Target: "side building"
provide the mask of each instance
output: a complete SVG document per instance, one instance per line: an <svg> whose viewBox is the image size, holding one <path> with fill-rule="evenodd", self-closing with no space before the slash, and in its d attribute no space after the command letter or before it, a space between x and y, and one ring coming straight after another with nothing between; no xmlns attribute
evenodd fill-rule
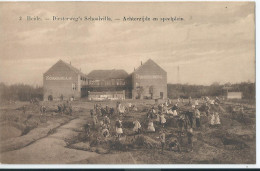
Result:
<svg viewBox="0 0 260 171"><path fill-rule="evenodd" d="M157 64L152 60L150 59L147 61L139 67L131 74L132 80L132 98L135 99L167 99L167 72L161 68L158 64Z"/></svg>
<svg viewBox="0 0 260 171"><path fill-rule="evenodd" d="M129 98L130 94L131 94L130 83L126 78L128 77L128 73L124 70L118 70L112 69L114 70L94 70L87 75L88 79L88 87L87 85L88 96L89 100L95 100L114 99L122 99Z"/></svg>
<svg viewBox="0 0 260 171"><path fill-rule="evenodd" d="M72 65L65 62L61 60L59 60L59 61L43 74L43 82L44 96L44 100L49 100L68 99L73 98L77 99L83 97L87 95L87 85L88 83L87 76L79 70L72 66Z"/></svg>

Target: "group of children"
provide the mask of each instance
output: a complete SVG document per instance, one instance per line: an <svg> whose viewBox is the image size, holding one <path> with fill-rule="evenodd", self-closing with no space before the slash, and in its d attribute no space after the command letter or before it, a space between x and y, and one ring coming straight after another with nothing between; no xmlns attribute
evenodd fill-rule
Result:
<svg viewBox="0 0 260 171"><path fill-rule="evenodd" d="M156 132L154 121L158 122L161 126L161 129L159 137L161 144L162 151L164 150L166 142L165 135L165 127L166 119L165 114L169 116L173 115L177 122L177 139L172 141L167 144L171 150L176 151L181 151L180 147L183 142L183 136L187 137L189 148L192 152L193 148L193 128L200 129L201 125L200 119L201 117L201 113L199 109L199 100L196 99L193 104L190 98L188 106L190 106L190 110L184 112L179 110L178 102L172 106L170 101L158 105L157 109L153 106L148 111L146 116L148 121L147 128L147 132ZM102 108L101 105L94 104L94 110L90 111L94 126L99 124L101 131L102 137L107 138L110 134L111 128L110 123L111 125L110 119L112 115L111 110L112 108L107 106L103 108L105 112L102 112ZM206 115L211 117L210 121L210 125L219 125L220 121L218 113L212 110L217 104L213 102L206 98L204 111ZM118 139L123 135L123 126L121 118L122 113L126 110L124 106L119 102L116 105L116 109L112 112L118 114L115 124L115 132ZM137 117L133 122L133 132L140 135L142 126ZM133 109L133 104L127 104L130 105L125 107L128 109ZM97 116L99 113L102 118L99 123Z"/></svg>

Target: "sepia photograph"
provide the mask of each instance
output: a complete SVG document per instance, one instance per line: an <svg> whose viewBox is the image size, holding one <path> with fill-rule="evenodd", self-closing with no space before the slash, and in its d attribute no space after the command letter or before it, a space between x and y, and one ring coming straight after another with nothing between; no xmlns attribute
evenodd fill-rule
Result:
<svg viewBox="0 0 260 171"><path fill-rule="evenodd" d="M186 1L172 2L88 2L84 1L44 2L2 2L0 4L0 164L62 164L91 166L95 164L108 166L122 164L130 165L151 164L163 165L188 164L216 164L257 164L256 159L256 44L255 1L209 1L190 2Z"/></svg>

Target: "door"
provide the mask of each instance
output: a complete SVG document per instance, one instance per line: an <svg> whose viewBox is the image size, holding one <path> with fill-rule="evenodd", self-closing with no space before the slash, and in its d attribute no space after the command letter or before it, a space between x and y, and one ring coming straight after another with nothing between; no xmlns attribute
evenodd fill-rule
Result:
<svg viewBox="0 0 260 171"><path fill-rule="evenodd" d="M163 92L160 92L160 99L163 99Z"/></svg>

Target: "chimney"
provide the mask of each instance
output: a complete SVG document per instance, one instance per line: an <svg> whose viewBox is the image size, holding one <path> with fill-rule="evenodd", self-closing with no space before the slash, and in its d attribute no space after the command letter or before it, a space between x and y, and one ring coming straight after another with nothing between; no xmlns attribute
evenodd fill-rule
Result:
<svg viewBox="0 0 260 171"><path fill-rule="evenodd" d="M135 67L134 70L135 72Z"/></svg>

